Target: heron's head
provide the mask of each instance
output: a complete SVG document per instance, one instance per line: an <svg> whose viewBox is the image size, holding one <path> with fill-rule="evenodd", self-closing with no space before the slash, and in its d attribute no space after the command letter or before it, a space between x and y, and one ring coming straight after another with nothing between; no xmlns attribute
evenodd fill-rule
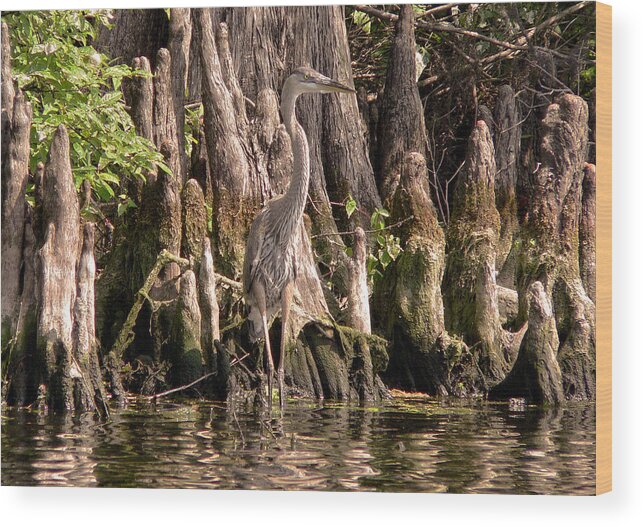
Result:
<svg viewBox="0 0 643 527"><path fill-rule="evenodd" d="M308 67L300 67L295 70L286 81L286 85L290 84L294 88L300 93L354 93L355 90L337 81L331 79Z"/></svg>

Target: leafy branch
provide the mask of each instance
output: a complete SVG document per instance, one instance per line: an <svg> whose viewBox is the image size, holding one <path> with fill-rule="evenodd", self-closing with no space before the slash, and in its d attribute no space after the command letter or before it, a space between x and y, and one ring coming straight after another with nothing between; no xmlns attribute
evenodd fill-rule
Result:
<svg viewBox="0 0 643 527"><path fill-rule="evenodd" d="M150 142L137 134L127 110L121 89L123 81L147 73L119 64L111 64L109 58L92 47L99 28L110 25L111 12L106 10L80 10L76 11L54 11L10 12L2 17L11 29L13 73L16 81L32 105L33 111L30 166L33 172L38 163L46 161L50 139L59 124L64 124L70 132L70 155L75 184L78 189L84 181L89 181L94 192L100 201L110 201L116 199L123 178L145 178L145 174L157 167L166 170L162 157Z"/></svg>

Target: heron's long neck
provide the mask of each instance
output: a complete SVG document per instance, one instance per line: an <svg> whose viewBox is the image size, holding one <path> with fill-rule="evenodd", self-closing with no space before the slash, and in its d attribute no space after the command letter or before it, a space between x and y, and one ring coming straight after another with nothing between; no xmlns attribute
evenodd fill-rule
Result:
<svg viewBox="0 0 643 527"><path fill-rule="evenodd" d="M310 161L309 148L306 134L296 118L295 105L299 93L286 89L282 94L281 111L286 129L291 139L293 155L293 172L289 187L284 197L286 205L283 210L290 216L287 221L292 222L293 230L303 217L307 198L310 175Z"/></svg>

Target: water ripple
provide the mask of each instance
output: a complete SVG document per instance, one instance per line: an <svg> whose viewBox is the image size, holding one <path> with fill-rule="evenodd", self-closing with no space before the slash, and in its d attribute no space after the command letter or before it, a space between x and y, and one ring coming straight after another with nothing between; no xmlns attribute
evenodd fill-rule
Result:
<svg viewBox="0 0 643 527"><path fill-rule="evenodd" d="M89 416L78 418L45 415L10 408L2 418L2 485L14 485L317 490L352 490L421 492L591 494L594 490L595 464L595 412L593 404L571 404L564 408L545 410L527 407L515 412L507 405L478 402L397 399L374 407L300 401L289 404L283 417L270 419L253 408L238 407L231 413L220 403L170 402L154 405L134 399L126 410L114 410L110 422L100 424Z"/></svg>

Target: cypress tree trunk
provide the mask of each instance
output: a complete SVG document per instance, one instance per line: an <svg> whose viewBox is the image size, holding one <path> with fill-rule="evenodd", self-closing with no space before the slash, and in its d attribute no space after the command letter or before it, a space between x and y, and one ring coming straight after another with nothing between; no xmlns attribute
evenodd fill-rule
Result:
<svg viewBox="0 0 643 527"><path fill-rule="evenodd" d="M178 124L178 116L175 111L178 103L182 106L183 97L179 101L175 101L174 76L171 56L167 49L162 48L157 52L156 61L156 68L154 78L154 95L153 118L154 142L159 150L166 144L168 155L168 165L180 189L186 177L183 170L182 156L179 152L184 152L184 137L178 132L184 128Z"/></svg>
<svg viewBox="0 0 643 527"><path fill-rule="evenodd" d="M185 258L198 264L202 261L205 240L208 240L207 225L207 213L205 205L205 199L201 187L195 179L189 179L185 185L181 193L181 224L182 228L181 249L181 255Z"/></svg>
<svg viewBox="0 0 643 527"><path fill-rule="evenodd" d="M540 141L537 149L538 169L532 174L529 210L521 235L523 248L518 265L518 285L520 297L520 318L525 319L527 310L526 292L535 281L540 281L553 305L560 346L557 357L562 372L564 393L568 397L592 399L595 395L595 308L583 285L579 262L579 224L582 210L581 195L587 149L588 127L588 106L580 97L565 94L548 106L540 125Z"/></svg>
<svg viewBox="0 0 643 527"><path fill-rule="evenodd" d="M449 389L444 357L435 345L444 333L444 313L441 289L444 267L444 234L438 223L436 212L428 194L426 161L420 153L412 152L405 156L400 182L392 200L392 224L405 221L392 232L399 237L404 250L397 260L388 266L382 279L376 284L373 301L374 313L378 325L390 342L390 361L385 379L393 385L406 389L424 391L435 394L446 394Z"/></svg>
<svg viewBox="0 0 643 527"><path fill-rule="evenodd" d="M156 54L159 49L168 45L170 23L167 15L163 9L117 9L113 11L112 29L102 28L98 36L96 47L111 57L123 63L131 63L134 58L144 56L149 58L152 62L152 67L155 67Z"/></svg>
<svg viewBox="0 0 643 527"><path fill-rule="evenodd" d="M251 149L249 130L245 108L235 103L235 93L238 101L238 86L232 70L222 67L229 64L229 58L225 57L227 34L219 27L219 43L223 49L217 49L211 16L207 10L194 10L194 26L200 41L200 62L202 66L202 97L204 108L205 135L209 168L212 176L214 245L215 263L222 273L235 278L240 277L245 247L245 238L254 215L259 211L263 192L268 186L267 180L260 180L257 168L250 159Z"/></svg>
<svg viewBox="0 0 643 527"><path fill-rule="evenodd" d="M389 60L385 87L380 106L377 136L378 140L378 150L376 170L378 186L383 200L387 201L394 193L401 170L402 163L406 152L413 151L426 155L427 138L423 110L416 81L416 49L413 5L401 5Z"/></svg>
<svg viewBox="0 0 643 527"><path fill-rule="evenodd" d="M3 23L2 28L2 186L1 218L2 224L1 247L2 252L1 267L1 323L2 327L1 336L3 349L15 334L19 313L21 290L21 270L26 207L25 193L29 172L30 133L32 116L31 106L20 90L15 90L11 73L11 67L9 33L7 26Z"/></svg>
<svg viewBox="0 0 643 527"><path fill-rule="evenodd" d="M95 270L93 259L93 228L85 228L86 240L81 239L79 207L69 159L69 139L65 129L61 124L55 132L44 173L41 211L44 228L43 238L36 253L36 291L37 313L36 344L39 357L44 367L43 374L48 404L55 409L88 411L97 409L97 403L104 410L104 400L96 351L93 323L93 282Z"/></svg>
<svg viewBox="0 0 643 527"><path fill-rule="evenodd" d="M144 77L128 84L127 89L131 100L132 116L138 133L154 142L165 158L166 163L171 170L171 175L158 170L149 173L146 185L136 185L138 208L128 211L116 226L115 235L115 246L97 284L97 329L103 348L110 349L126 317L138 291L152 269L161 250L166 249L179 256L181 244L181 184L178 134L172 94L171 59L167 50L162 49L157 52L156 61L158 65L154 78ZM135 353L153 356L158 353L158 347L154 343L155 337L149 333L151 310L146 304L136 326ZM178 277L179 271L177 264L169 262L162 271L157 288L164 282ZM149 70L149 61L144 57L134 58L134 64L145 70Z"/></svg>
<svg viewBox="0 0 643 527"><path fill-rule="evenodd" d="M4 146L4 140L7 140L7 135L5 135L8 130L4 127L8 126L12 118L15 93L15 88L11 72L11 59L10 36L8 27L6 23L2 22L1 49L0 53L2 61L1 68L1 91L0 98L2 113L2 122L3 152L5 151Z"/></svg>
<svg viewBox="0 0 643 527"><path fill-rule="evenodd" d="M169 380L172 385L178 386L188 384L202 375L205 362L201 348L201 316L198 301L196 278L192 270L187 270L179 280L179 295L172 323L171 330L167 345L163 347L162 358L169 359L171 366L169 373Z"/></svg>
<svg viewBox="0 0 643 527"><path fill-rule="evenodd" d="M596 303L596 169L595 165L589 163L585 165L582 189L582 205L579 230L579 242L580 272L584 288L592 301Z"/></svg>
<svg viewBox="0 0 643 527"><path fill-rule="evenodd" d="M478 121L470 136L465 165L458 179L451 218L447 233L447 255L445 275L443 285L446 327L454 334L461 335L468 346L477 346L481 352L481 363L485 374L496 380L501 380L508 369L508 360L503 351L503 333L499 317L495 276L496 253L500 228L498 211L495 206L494 181L496 170L493 144L485 121Z"/></svg>
<svg viewBox="0 0 643 527"><path fill-rule="evenodd" d="M19 307L19 315L15 335L15 341L10 351L9 359L6 363L8 384L7 395L7 401L11 404L23 406L35 401L38 395L38 389L41 378L40 363L36 350L36 333L37 315L35 259L36 241L34 233L33 213L27 208L22 259L24 267L23 272L24 279Z"/></svg>
<svg viewBox="0 0 643 527"><path fill-rule="evenodd" d="M219 308L216 290L216 283L211 248L210 239L206 237L203 241L202 256L199 269L198 282L199 305L201 314L201 348L205 357L206 365L209 371L216 371L218 367L217 350L215 346L215 342L221 339L219 323Z"/></svg>
<svg viewBox="0 0 643 527"><path fill-rule="evenodd" d="M182 185L186 182L189 166L185 142L185 101L192 29L190 9L186 8L174 8L170 10L168 49L171 59L171 71L172 97L177 128L177 137Z"/></svg>
<svg viewBox="0 0 643 527"><path fill-rule="evenodd" d="M491 390L490 396L494 398L523 397L530 403L537 403L558 404L564 402L562 376L556 357L559 344L553 310L544 288L540 282L534 282L530 287L528 299L529 305L529 326L523 339L515 364L505 379Z"/></svg>
<svg viewBox="0 0 643 527"><path fill-rule="evenodd" d="M349 270L350 284L347 302L348 322L351 327L366 335L371 335L371 323L367 269L367 256L366 235L361 227L356 228ZM354 344L355 355L349 369L352 375L352 385L357 393L357 398L361 400L374 400L378 398L379 394L376 387L378 379L374 372L370 346L368 340L363 336L357 338Z"/></svg>
<svg viewBox="0 0 643 527"><path fill-rule="evenodd" d="M86 223L83 228L82 248L77 268L77 288L73 314L74 318L73 335L74 357L84 377L83 382L86 393L83 397L93 397L93 401L89 400L83 402L83 408L90 409L95 403L97 411L104 415L108 414L106 393L101 372L98 356L98 345L96 340L95 321L95 288L96 266L94 255L94 235L95 229L93 223Z"/></svg>
<svg viewBox="0 0 643 527"><path fill-rule="evenodd" d="M496 169L494 188L496 204L500 219L500 229L496 259L496 268L498 272L498 282L504 286L515 288L515 256L514 243L518 229L518 219L516 189L519 165L519 159L521 148L521 132L520 113L516 104L516 96L511 86L505 85L500 87L494 111L493 121L496 128L494 136Z"/></svg>

